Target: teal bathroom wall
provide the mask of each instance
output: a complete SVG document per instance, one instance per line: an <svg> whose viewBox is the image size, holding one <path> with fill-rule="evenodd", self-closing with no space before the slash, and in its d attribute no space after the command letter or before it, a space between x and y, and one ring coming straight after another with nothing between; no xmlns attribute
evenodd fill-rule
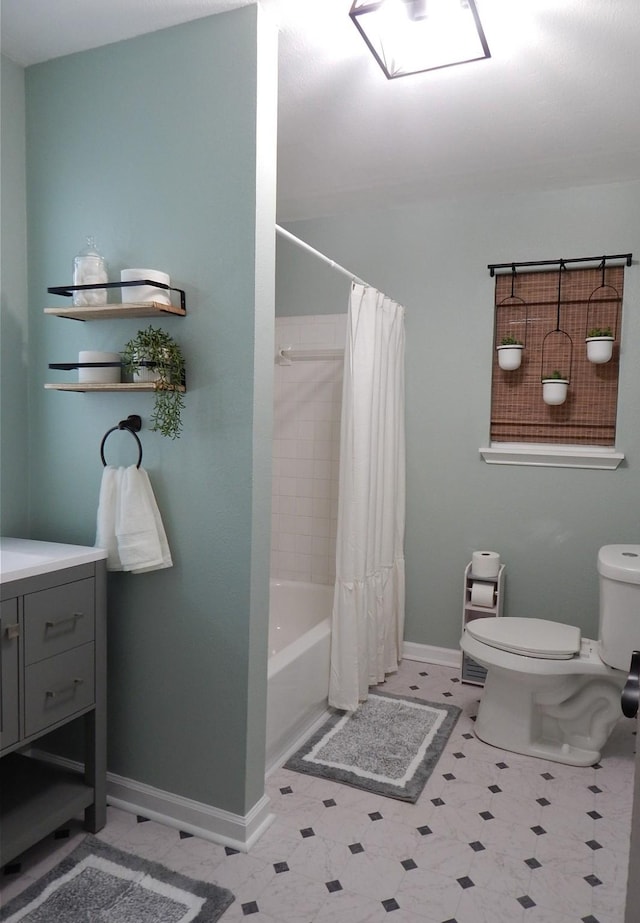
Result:
<svg viewBox="0 0 640 923"><path fill-rule="evenodd" d="M28 389L28 333L26 235L25 127L25 94L23 69L2 55L0 82L1 137L0 180L1 217L0 244L0 416L2 435L0 441L0 535L22 535L28 527L27 499Z"/></svg>
<svg viewBox="0 0 640 923"><path fill-rule="evenodd" d="M407 427L406 640L456 649L460 635L464 569L475 548L499 551L507 568L506 614L546 617L579 625L588 637L597 631L598 595L596 556L602 544L640 542L640 269L640 232L637 217L640 206L640 182L512 195L442 199L381 211L369 210L286 224L287 229L406 306L406 421ZM618 471L606 471L485 465L477 449L488 444L493 323L493 282L487 270L487 263L576 257L630 251L634 254L634 265L626 270L618 422L618 447L627 457ZM345 308L348 291L335 292L336 279L329 290L304 282L309 256L278 242L277 310L283 314L321 313L326 300L336 297L328 313Z"/></svg>
<svg viewBox="0 0 640 923"><path fill-rule="evenodd" d="M275 31L255 5L28 68L26 72L27 191L29 232L30 534L32 538L93 544L101 465L98 449L104 432L132 412L143 416L143 464L149 473L173 552L174 568L143 575L112 574L109 578L109 770L121 776L244 816L263 794L268 588L272 380L277 48ZM182 437L174 442L148 430L153 395L66 393L44 390L44 382L72 379L74 373L47 370L48 362L74 361L80 349L118 350L148 319L81 323L42 315L45 305L65 303L45 290L71 281L72 259L88 235L94 235L116 281L123 266L167 270L174 285L186 290L188 317L159 321L181 344L188 365ZM109 464L131 464L136 460L135 443L125 433L114 433L105 447Z"/></svg>

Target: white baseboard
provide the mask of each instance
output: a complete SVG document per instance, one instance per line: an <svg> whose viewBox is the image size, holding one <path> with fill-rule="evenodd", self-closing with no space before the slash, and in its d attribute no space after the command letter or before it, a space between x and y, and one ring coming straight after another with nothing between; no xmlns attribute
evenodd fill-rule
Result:
<svg viewBox="0 0 640 923"><path fill-rule="evenodd" d="M459 670L461 666L461 651L457 649L451 649L405 641L403 644L403 657L410 660L429 663L451 667Z"/></svg>
<svg viewBox="0 0 640 923"><path fill-rule="evenodd" d="M148 818L183 831L244 852L249 850L275 818L268 810L270 799L264 794L247 814L242 816L125 778L112 773L107 773L107 802L113 806Z"/></svg>
<svg viewBox="0 0 640 923"><path fill-rule="evenodd" d="M107 777L107 803L128 812L138 814L168 826L246 853L270 825L275 817L268 811L270 799L264 794L247 814L242 816L202 803L108 772ZM30 752L33 756L80 773L85 769L81 763L31 748Z"/></svg>

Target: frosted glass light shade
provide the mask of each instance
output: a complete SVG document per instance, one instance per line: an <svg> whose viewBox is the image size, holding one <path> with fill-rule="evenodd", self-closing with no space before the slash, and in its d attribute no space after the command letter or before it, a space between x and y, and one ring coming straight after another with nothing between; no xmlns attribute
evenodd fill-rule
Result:
<svg viewBox="0 0 640 923"><path fill-rule="evenodd" d="M349 15L388 79L488 58L490 53L477 12L474 0L354 0Z"/></svg>

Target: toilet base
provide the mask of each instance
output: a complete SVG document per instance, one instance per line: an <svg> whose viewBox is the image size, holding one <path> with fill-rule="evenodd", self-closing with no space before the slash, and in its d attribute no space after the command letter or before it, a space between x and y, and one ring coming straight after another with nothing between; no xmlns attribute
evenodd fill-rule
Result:
<svg viewBox="0 0 640 923"><path fill-rule="evenodd" d="M568 744L546 743L542 741L531 742L518 748L501 743L497 743L482 736L478 729L474 728L476 736L484 742L499 749L517 753L577 767L584 767L591 766L598 762L602 751L588 750L575 747Z"/></svg>
<svg viewBox="0 0 640 923"><path fill-rule="evenodd" d="M600 759L601 751L620 715L620 693L625 677L602 677L574 675L542 676L526 675L490 665L474 729L477 737L484 742L501 749L572 766L591 766Z"/></svg>

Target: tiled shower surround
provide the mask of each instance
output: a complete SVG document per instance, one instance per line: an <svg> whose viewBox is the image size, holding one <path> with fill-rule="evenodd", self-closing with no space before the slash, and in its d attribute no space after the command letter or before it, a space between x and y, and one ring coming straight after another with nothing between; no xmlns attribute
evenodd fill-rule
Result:
<svg viewBox="0 0 640 923"><path fill-rule="evenodd" d="M342 359L313 359L293 362L289 365L275 364L274 387L274 430L273 457L271 578L328 584L333 584L335 576L335 549L338 491L339 444L343 369ZM290 347L299 350L344 349L346 330L346 314L276 318L275 347Z"/></svg>

